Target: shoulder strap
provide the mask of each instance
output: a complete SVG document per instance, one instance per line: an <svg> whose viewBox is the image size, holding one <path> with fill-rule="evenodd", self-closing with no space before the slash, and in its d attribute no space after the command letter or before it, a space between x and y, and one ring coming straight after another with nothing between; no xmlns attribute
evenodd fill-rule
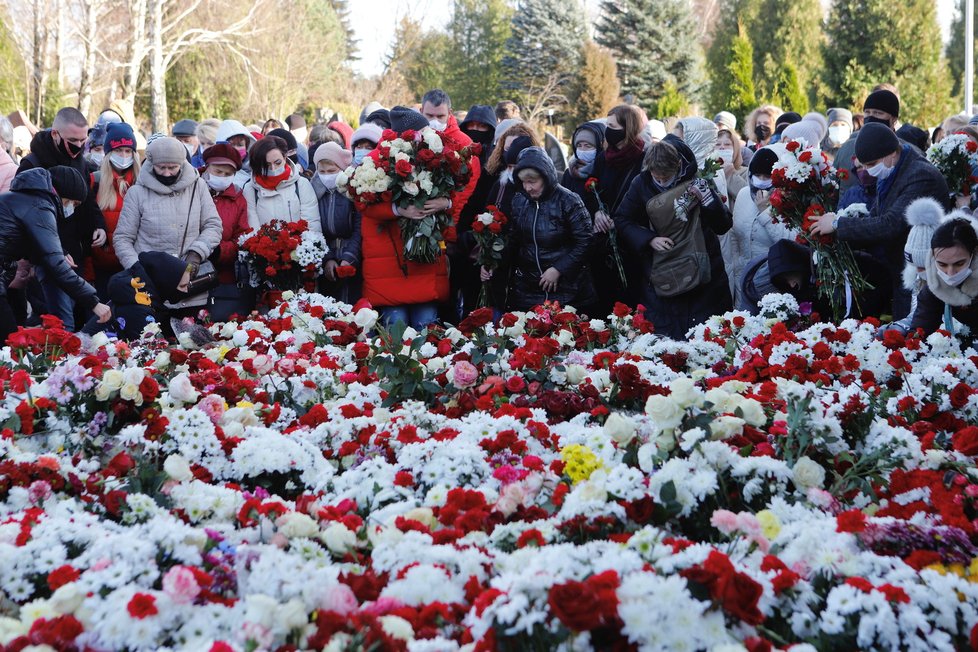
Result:
<svg viewBox="0 0 978 652"><path fill-rule="evenodd" d="M199 177L198 177L191 188L191 201L189 206L182 240L180 248L180 255L184 255L184 248L188 233L190 221L196 193L197 185L199 181Z"/></svg>

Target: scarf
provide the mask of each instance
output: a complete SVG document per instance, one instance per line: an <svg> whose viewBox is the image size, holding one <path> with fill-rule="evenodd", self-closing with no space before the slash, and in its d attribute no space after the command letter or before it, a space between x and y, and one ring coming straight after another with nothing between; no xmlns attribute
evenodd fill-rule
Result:
<svg viewBox="0 0 978 652"><path fill-rule="evenodd" d="M617 150L609 148L605 152L605 159L608 164L613 167L620 168L630 167L643 156L644 152L643 146L639 143L633 143L628 144Z"/></svg>
<svg viewBox="0 0 978 652"><path fill-rule="evenodd" d="M292 168L287 164L285 170L281 175L273 176L255 175L255 180L258 185L268 190L275 190L281 182L289 179L292 173Z"/></svg>

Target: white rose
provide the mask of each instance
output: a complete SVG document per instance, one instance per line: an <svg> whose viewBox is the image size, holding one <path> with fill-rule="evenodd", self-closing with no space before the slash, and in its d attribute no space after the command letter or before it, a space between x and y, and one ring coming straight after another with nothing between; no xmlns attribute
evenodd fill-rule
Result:
<svg viewBox="0 0 978 652"><path fill-rule="evenodd" d="M735 435L743 433L744 420L737 417L729 416L718 416L710 423L711 439L715 441L727 439Z"/></svg>
<svg viewBox="0 0 978 652"><path fill-rule="evenodd" d="M612 412L608 417L604 425L604 432L613 440L621 446L627 445L634 437L638 425L630 418L624 416L618 412Z"/></svg>
<svg viewBox="0 0 978 652"><path fill-rule="evenodd" d="M342 632L337 632L331 636L328 644L323 648L323 652L344 652L348 650L353 641L352 635Z"/></svg>
<svg viewBox="0 0 978 652"><path fill-rule="evenodd" d="M316 521L306 514L295 512L289 512L278 518L276 524L279 532L288 538L315 537L319 532L319 527Z"/></svg>
<svg viewBox="0 0 978 652"><path fill-rule="evenodd" d="M672 432L661 432L656 438L654 442L657 449L666 453L669 453L673 451L676 445L676 438Z"/></svg>
<svg viewBox="0 0 978 652"><path fill-rule="evenodd" d="M276 624L277 615L279 604L277 600L265 594L250 594L245 597L245 621L257 624L270 629Z"/></svg>
<svg viewBox="0 0 978 652"><path fill-rule="evenodd" d="M158 354L154 362L154 367L158 370L165 370L169 366L171 361L169 351L163 351Z"/></svg>
<svg viewBox="0 0 978 652"><path fill-rule="evenodd" d="M573 333L569 330L563 329L557 334L556 339L558 343L562 346L572 346L575 342L575 338Z"/></svg>
<svg viewBox="0 0 978 652"><path fill-rule="evenodd" d="M566 381L568 385L575 386L579 385L586 377L588 372L586 368L580 365L574 364L566 365L565 371Z"/></svg>
<svg viewBox="0 0 978 652"><path fill-rule="evenodd" d="M434 517L432 509L424 507L419 507L410 510L402 515L405 520L412 520L420 523L432 529L436 528L438 523L437 518Z"/></svg>
<svg viewBox="0 0 978 652"><path fill-rule="evenodd" d="M95 348L101 348L107 345L110 341L107 335L103 332L99 332L92 336L91 341L91 346Z"/></svg>
<svg viewBox="0 0 978 652"><path fill-rule="evenodd" d="M141 394L138 385L128 383L123 385L120 391L120 397L124 400L135 401L133 402L141 403Z"/></svg>
<svg viewBox="0 0 978 652"><path fill-rule="evenodd" d="M580 499L586 502L598 502L602 503L607 501L608 493L603 483L593 481L594 476L598 475L596 472L592 478L582 483L578 490Z"/></svg>
<svg viewBox="0 0 978 652"><path fill-rule="evenodd" d="M346 554L356 546L356 534L343 524L338 522L334 522L320 534L320 539L324 542L329 550L335 554L340 555Z"/></svg>
<svg viewBox="0 0 978 652"><path fill-rule="evenodd" d="M712 410L719 413L731 411L727 408L732 395L722 388L714 388L707 391L704 396L705 401L711 403L713 407Z"/></svg>
<svg viewBox="0 0 978 652"><path fill-rule="evenodd" d="M414 630L410 623L405 619L401 617L392 615L388 615L378 618L385 633L393 638L405 641L410 641L414 639Z"/></svg>
<svg viewBox="0 0 978 652"><path fill-rule="evenodd" d="M366 307L359 310L354 316L354 323L362 329L367 330L371 329L376 323L379 317L379 313L376 311Z"/></svg>
<svg viewBox="0 0 978 652"><path fill-rule="evenodd" d="M190 381L189 376L185 373L181 373L170 380L168 386L168 391L171 399L185 403L192 403L197 401L199 394Z"/></svg>
<svg viewBox="0 0 978 652"><path fill-rule="evenodd" d="M284 629L289 631L301 628L309 623L309 615L302 601L296 598L294 598L278 608L277 615L279 625Z"/></svg>
<svg viewBox="0 0 978 652"><path fill-rule="evenodd" d="M123 386L124 378L123 373L115 369L111 369L104 372L100 383L109 391L117 391Z"/></svg>
<svg viewBox="0 0 978 652"><path fill-rule="evenodd" d="M77 582L71 582L60 587L55 591L50 599L51 606L60 614L70 614L75 612L82 604L86 598L86 592L79 589Z"/></svg>
<svg viewBox="0 0 978 652"><path fill-rule="evenodd" d="M145 370L140 367L138 368L127 368L123 373L123 385L130 384L138 386L143 380L146 374Z"/></svg>
<svg viewBox="0 0 978 652"><path fill-rule="evenodd" d="M756 427L763 427L768 420L761 403L753 399L746 398L742 398L737 406L741 411L743 417L747 424Z"/></svg>
<svg viewBox="0 0 978 652"><path fill-rule="evenodd" d="M680 408L685 409L689 407L702 405L703 399L703 394L695 385L694 381L687 377L681 377L674 380L669 384L672 400L676 402Z"/></svg>
<svg viewBox="0 0 978 652"><path fill-rule="evenodd" d="M657 449L655 444L650 442L642 445L637 452L638 463L641 470L650 475L655 469L654 459L656 455Z"/></svg>
<svg viewBox="0 0 978 652"><path fill-rule="evenodd" d="M413 196L419 194L420 188L418 184L412 181L403 183L402 188L406 193Z"/></svg>
<svg viewBox="0 0 978 652"><path fill-rule="evenodd" d="M189 462L184 458L176 453L166 458L164 465L164 470L170 478L178 482L184 482L194 478Z"/></svg>
<svg viewBox="0 0 978 652"><path fill-rule="evenodd" d="M591 329L596 332L601 332L607 329L605 321L598 319L593 319L588 323Z"/></svg>
<svg viewBox="0 0 978 652"><path fill-rule="evenodd" d="M823 487L826 473L824 468L816 462L806 456L802 456L796 462L792 470L793 474L793 481L796 487L804 491L813 488L820 489Z"/></svg>
<svg viewBox="0 0 978 652"><path fill-rule="evenodd" d="M685 415L685 411L681 408L679 404L670 397L659 395L653 395L648 398L645 408L645 413L652 417L654 423L659 430L673 429L680 425Z"/></svg>

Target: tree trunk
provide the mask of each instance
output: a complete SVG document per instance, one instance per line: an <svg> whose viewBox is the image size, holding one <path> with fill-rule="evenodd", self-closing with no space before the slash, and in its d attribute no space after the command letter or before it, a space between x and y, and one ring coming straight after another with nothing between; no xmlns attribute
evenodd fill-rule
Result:
<svg viewBox="0 0 978 652"><path fill-rule="evenodd" d="M43 112L45 88L46 84L45 66L44 64L47 35L45 27L46 0L34 0L33 36L32 43L32 61L33 67L31 95L33 103L32 119L35 125L40 126Z"/></svg>
<svg viewBox="0 0 978 652"><path fill-rule="evenodd" d="M96 41L98 34L98 18L103 0L87 0L84 4L84 37L85 49L78 94L78 101L79 109L86 117L90 116L92 100L92 92L95 74L96 58Z"/></svg>
<svg viewBox="0 0 978 652"><path fill-rule="evenodd" d="M130 4L132 35L128 42L126 67L123 94L123 98L134 105L138 88L141 67L147 52L147 36L146 32L147 14L147 0L135 0Z"/></svg>
<svg viewBox="0 0 978 652"><path fill-rule="evenodd" d="M63 29L63 14L64 2L56 2L53 19L54 25L54 60L50 68L56 75L57 86L60 88L63 84L64 77L63 50L64 46Z"/></svg>
<svg viewBox="0 0 978 652"><path fill-rule="evenodd" d="M152 131L166 133L168 129L168 122L165 79L166 71L163 56L163 7L166 0L151 0L150 18L151 26L151 49L150 72Z"/></svg>

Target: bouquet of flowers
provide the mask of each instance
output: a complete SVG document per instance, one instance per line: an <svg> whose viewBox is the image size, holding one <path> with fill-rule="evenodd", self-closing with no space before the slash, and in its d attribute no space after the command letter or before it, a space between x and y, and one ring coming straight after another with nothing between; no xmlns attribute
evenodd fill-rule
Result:
<svg viewBox="0 0 978 652"><path fill-rule="evenodd" d="M959 194L969 197L978 179L974 172L978 165L978 144L965 134L951 134L930 147L927 153L927 159L938 168L946 180L950 191L954 195Z"/></svg>
<svg viewBox="0 0 978 652"><path fill-rule="evenodd" d="M494 206L490 204L485 212L477 216L473 221L472 228L474 237L478 245L478 254L476 258L476 263L488 270L494 270L498 268L503 258L506 242L506 238L502 231L508 220L505 215ZM489 282L482 282L478 302L478 307L484 307L489 306Z"/></svg>
<svg viewBox="0 0 978 652"><path fill-rule="evenodd" d="M329 249L322 234L309 230L307 221L287 222L280 220L273 220L253 233L249 231L239 238L239 259L247 264L249 271L249 282L252 287L262 287L279 291L304 289L312 290L316 278L323 272L323 260Z"/></svg>
<svg viewBox="0 0 978 652"><path fill-rule="evenodd" d="M337 187L362 210L375 203L393 203L400 208L411 206L421 208L429 200L445 197L465 187L472 174L471 157L480 150L477 144L456 149L433 129L427 127L419 131L408 130L400 134L390 130L385 131L374 156L367 157L359 167L350 167L337 177ZM445 248L442 230L451 225L451 217L445 213L438 213L416 220L402 217L399 221L406 259L418 263L433 263Z"/></svg>
<svg viewBox="0 0 978 652"><path fill-rule="evenodd" d="M688 190L674 202L677 220L686 221L693 206L693 197L691 190L694 186L699 188L703 193L712 192L719 195L715 180L717 172L722 169L722 159L712 155L705 159L702 166L697 173L695 179Z"/></svg>
<svg viewBox="0 0 978 652"><path fill-rule="evenodd" d="M812 248L818 294L828 300L832 308L834 320L838 321L849 313L853 302L859 293L871 287L861 275L849 245L838 241L832 236L813 236L809 230L819 217L835 209L839 199L839 181L845 178L846 172L833 167L818 146L803 146L799 141L788 141L779 161L772 171L773 190L770 197L772 217L799 231L798 242Z"/></svg>
<svg viewBox="0 0 978 652"><path fill-rule="evenodd" d="M617 230L613 227L608 233L609 244L612 251L612 257L615 263L623 289L627 287L627 281L617 240ZM610 213L604 204L599 194L598 181L595 177L589 177L585 183L585 190L594 194L598 205L598 209L610 217Z"/></svg>

